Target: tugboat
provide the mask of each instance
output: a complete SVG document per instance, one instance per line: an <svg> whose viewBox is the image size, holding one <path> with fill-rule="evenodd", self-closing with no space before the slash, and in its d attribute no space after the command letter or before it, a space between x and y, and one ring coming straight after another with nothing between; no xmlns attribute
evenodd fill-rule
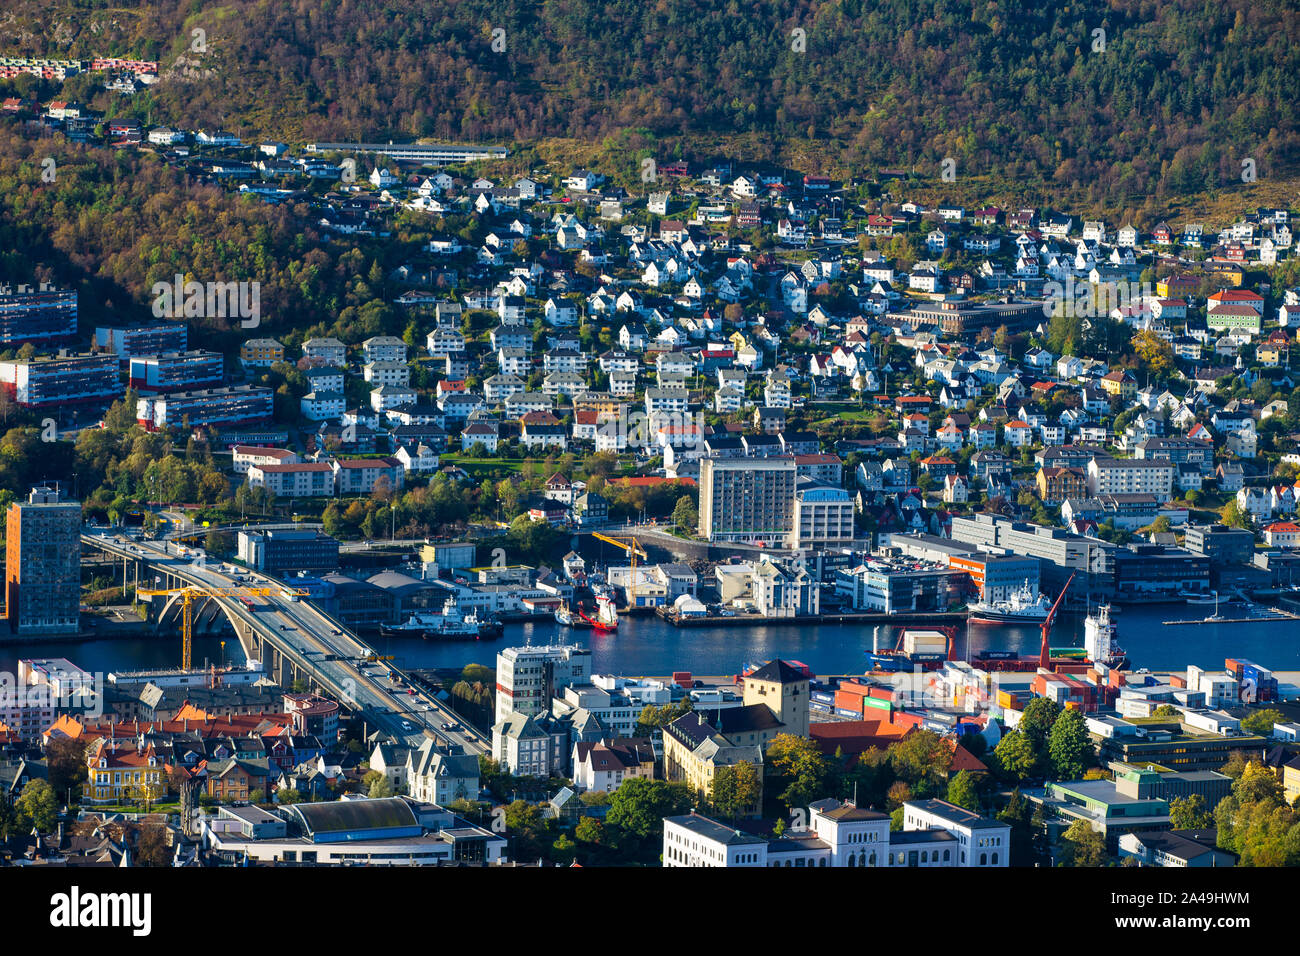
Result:
<svg viewBox="0 0 1300 956"><path fill-rule="evenodd" d="M976 602L969 606L971 623L1029 623L1042 624L1047 618L1052 605L1044 595L1036 594L1026 581L1023 586L1011 594L1007 600L990 602Z"/></svg>
<svg viewBox="0 0 1300 956"><path fill-rule="evenodd" d="M1110 619L1110 605L1103 604L1085 618L1084 648L1087 657L1095 663L1103 664L1110 668L1122 670L1129 667L1129 657L1117 642L1117 627Z"/></svg>
<svg viewBox="0 0 1300 956"><path fill-rule="evenodd" d="M554 612L554 617L558 625L571 628L585 626L585 622L575 622L574 613L566 601L562 601Z"/></svg>
<svg viewBox="0 0 1300 956"><path fill-rule="evenodd" d="M619 621L612 594L608 589L597 587L593 589L596 606L594 615L588 613L580 601L575 608L571 608L566 602L562 602L554 613L555 620L562 626L577 629L591 629L604 632L612 631L617 629Z"/></svg>
<svg viewBox="0 0 1300 956"><path fill-rule="evenodd" d="M382 637L409 637L418 636L427 640L470 640L498 636L503 628L496 622L480 620L474 610L464 615L454 598L448 598L440 615L416 611L405 623L396 625L381 625L380 630Z"/></svg>

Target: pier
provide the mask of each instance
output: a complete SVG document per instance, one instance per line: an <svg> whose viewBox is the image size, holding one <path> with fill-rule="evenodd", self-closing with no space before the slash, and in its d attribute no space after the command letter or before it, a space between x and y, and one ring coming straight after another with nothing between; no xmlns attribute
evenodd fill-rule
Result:
<svg viewBox="0 0 1300 956"><path fill-rule="evenodd" d="M676 627L700 627L754 625L846 624L913 626L959 625L965 623L969 613L962 611L888 613L884 612L836 612L812 615L782 616L759 615L739 612L733 615L720 615L678 616L669 607L657 607L654 613L664 621Z"/></svg>

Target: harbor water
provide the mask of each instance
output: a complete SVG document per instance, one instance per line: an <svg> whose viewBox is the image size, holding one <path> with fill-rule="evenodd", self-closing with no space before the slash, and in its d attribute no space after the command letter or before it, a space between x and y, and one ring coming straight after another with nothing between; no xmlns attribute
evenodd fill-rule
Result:
<svg viewBox="0 0 1300 956"><path fill-rule="evenodd" d="M404 668L458 668L471 662L492 666L498 649L521 644L576 643L592 648L595 673L665 676L678 669L709 676L737 673L748 663L779 657L803 662L819 675L858 674L865 669L864 654L873 648L873 625L800 623L677 628L655 616L624 616L616 632L569 631L550 620L506 625L504 636L493 640L436 642L415 638L368 637L378 654L391 656ZM1243 623L1201 623L1170 627L1165 620L1199 620L1214 612L1212 607L1166 604L1125 606L1116 617L1120 643L1128 653L1133 667L1159 671L1182 670L1189 664L1220 670L1226 657L1244 656L1275 670L1300 670L1300 619L1265 619ZM179 638L128 639L11 645L0 648L0 669L14 672L17 659L41 656L65 657L84 669L101 672L175 665L179 652ZM957 657L973 658L982 650L1001 650L1036 656L1041 636L1037 625L973 624L958 629ZM202 638L195 640L195 662L241 661L239 642L229 639L223 650L216 639ZM1062 614L1053 629L1053 647L1082 646L1083 615ZM899 628L880 626L880 648L894 647ZM1244 607L1224 605L1219 612L1230 619L1247 616Z"/></svg>

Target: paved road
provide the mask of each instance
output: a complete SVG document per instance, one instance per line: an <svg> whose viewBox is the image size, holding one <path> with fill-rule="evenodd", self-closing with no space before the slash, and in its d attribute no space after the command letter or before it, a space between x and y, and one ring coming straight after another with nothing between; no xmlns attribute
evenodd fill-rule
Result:
<svg viewBox="0 0 1300 956"><path fill-rule="evenodd" d="M374 649L310 602L289 596L277 580L245 569L224 565L201 550L163 541L133 540L103 529L86 529L81 539L85 545L146 562L155 572L164 568L188 582L207 587L238 587L242 577L248 586L275 587L275 594L251 596L252 610L237 598L213 598L228 614L248 623L289 660L315 676L349 709L363 713L371 723L400 742L417 747L428 735L444 744L458 745L468 753L487 753L490 742L480 733L467 728L449 709L417 685L413 685L408 674L390 662L366 660L376 655ZM447 723L456 726L455 730L442 730Z"/></svg>

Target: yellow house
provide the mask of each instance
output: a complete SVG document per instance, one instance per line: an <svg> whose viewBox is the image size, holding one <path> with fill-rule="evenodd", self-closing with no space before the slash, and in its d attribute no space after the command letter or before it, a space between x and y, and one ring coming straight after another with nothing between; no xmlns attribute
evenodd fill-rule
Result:
<svg viewBox="0 0 1300 956"><path fill-rule="evenodd" d="M1180 275L1171 275L1157 281L1156 286L1157 295L1162 299L1181 298L1195 294L1199 288L1200 281L1196 276L1185 274Z"/></svg>
<svg viewBox="0 0 1300 956"><path fill-rule="evenodd" d="M156 800L166 795L165 769L162 761L158 758L151 743L142 749L132 742L113 739L100 739L87 757L88 778L85 790L88 801L99 803L118 803L142 799Z"/></svg>
<svg viewBox="0 0 1300 956"><path fill-rule="evenodd" d="M259 338L246 341L240 347L240 359L243 364L256 367L268 367L278 362L284 361L285 354L284 346L275 339L267 338Z"/></svg>
<svg viewBox="0 0 1300 956"><path fill-rule="evenodd" d="M665 777L668 781L684 783L703 802L711 801L714 778L720 769L750 762L755 767L758 779L758 797L743 811L743 815L757 815L762 810L763 745L776 733L769 733L763 743L737 743L721 732L695 711L686 713L663 729L663 761ZM756 737L780 727L766 708L740 707L718 711L718 722L731 724L737 736ZM765 727L760 728L754 721L755 717Z"/></svg>
<svg viewBox="0 0 1300 956"><path fill-rule="evenodd" d="M628 403L620 399L595 393L587 393L574 398L574 412L581 410L596 412L599 421L618 420Z"/></svg>
<svg viewBox="0 0 1300 956"><path fill-rule="evenodd" d="M1294 758L1281 767L1281 781L1284 788L1285 798L1288 804L1293 803L1300 794L1300 758Z"/></svg>
<svg viewBox="0 0 1300 956"><path fill-rule="evenodd" d="M1285 348L1274 344L1261 344L1257 350L1257 359L1264 365L1268 367L1275 367L1285 363Z"/></svg>
<svg viewBox="0 0 1300 956"><path fill-rule="evenodd" d="M1104 391L1111 395L1117 395L1123 399L1132 399L1136 392L1137 382L1130 372L1123 370L1114 370L1101 378L1100 383Z"/></svg>

